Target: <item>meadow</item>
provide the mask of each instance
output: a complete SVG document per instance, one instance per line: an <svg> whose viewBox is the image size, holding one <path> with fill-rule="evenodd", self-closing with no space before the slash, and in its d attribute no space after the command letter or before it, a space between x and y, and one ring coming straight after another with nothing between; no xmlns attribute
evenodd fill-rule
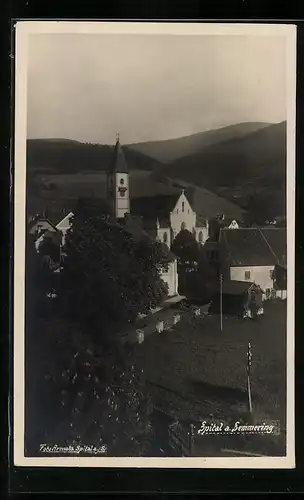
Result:
<svg viewBox="0 0 304 500"><path fill-rule="evenodd" d="M167 413L174 415L181 420L191 419L196 421L211 420L231 422L248 418L247 372L246 371L248 341L252 347L252 358L251 381L253 411L252 418L255 422L279 421L280 436L265 437L261 444L259 438L248 440L246 446L252 449L255 440L259 449L262 447L264 452L283 454L285 449L286 375L286 303L282 301L266 304L264 317L257 321L235 319L225 316L221 332L219 317L210 315L203 319L178 323L173 330L149 336L139 348L138 360L144 367L148 383L151 387L151 396L156 407ZM211 442L211 449L216 441L213 435ZM238 445L234 438L233 445Z"/></svg>

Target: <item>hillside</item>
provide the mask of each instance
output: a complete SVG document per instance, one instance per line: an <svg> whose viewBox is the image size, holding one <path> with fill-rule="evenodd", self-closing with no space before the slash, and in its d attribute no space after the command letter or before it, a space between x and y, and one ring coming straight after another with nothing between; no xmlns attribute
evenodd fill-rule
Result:
<svg viewBox="0 0 304 500"><path fill-rule="evenodd" d="M170 163L165 164L139 151L133 150L131 146L124 146L124 151L130 171L152 172L205 188L250 212L256 222L264 222L266 219L285 215L286 137L286 121L275 125L255 124L242 124L200 134L172 141L163 141L164 147L168 152L174 142L176 146L176 155L186 151L185 143L189 150L200 145L199 149ZM60 189L62 176L68 176L68 182L64 185L71 185L72 192L83 174L103 174L110 164L113 146L90 144L62 139L38 139L27 141L27 168L30 192L36 195L45 183L45 176L55 176L47 182L47 189ZM94 182L85 182L87 190L95 190ZM47 193L51 197L56 193ZM235 137L237 130L239 135Z"/></svg>
<svg viewBox="0 0 304 500"><path fill-rule="evenodd" d="M281 123L269 126L240 138L230 140L206 147L199 152L177 160L166 167L166 175L175 178L179 178L197 185L203 186L232 201L252 212L258 213L262 218L285 214L286 160L286 121Z"/></svg>
<svg viewBox="0 0 304 500"><path fill-rule="evenodd" d="M80 172L82 173L94 171L106 171L110 164L113 146L87 143L64 139L31 139L27 141L27 167L29 175L33 175L37 173L49 173L72 174ZM124 147L124 151L130 170L136 169L145 170L154 170L160 163L139 152Z"/></svg>
<svg viewBox="0 0 304 500"><path fill-rule="evenodd" d="M107 181L105 172L94 172L90 173L81 173L73 175L67 174L49 174L37 175L36 180L37 184L28 182L28 192L27 207L28 215L46 211L56 221L63 217L61 214L73 210L78 197L93 197L106 199L107 187ZM130 198L151 197L158 195L166 195L179 194L184 188L190 202L193 202L199 215L203 217L214 217L219 213L224 213L228 216L242 220L247 215L239 207L223 198L203 188L192 185L188 183L175 181L167 178L158 176L148 171L138 170L130 170Z"/></svg>
<svg viewBox="0 0 304 500"><path fill-rule="evenodd" d="M253 122L245 122L199 133L179 138L160 141L154 141L139 143L129 144L128 147L133 150L137 151L157 160L164 163L168 163L189 155L195 154L209 146L215 145L228 140L237 139L270 125L269 123Z"/></svg>

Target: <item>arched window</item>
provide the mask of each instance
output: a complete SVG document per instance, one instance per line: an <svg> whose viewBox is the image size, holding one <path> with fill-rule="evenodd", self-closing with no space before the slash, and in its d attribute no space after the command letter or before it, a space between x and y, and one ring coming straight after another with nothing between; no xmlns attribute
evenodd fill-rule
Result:
<svg viewBox="0 0 304 500"><path fill-rule="evenodd" d="M168 239L168 236L166 231L163 235L163 242L166 243L167 243Z"/></svg>
<svg viewBox="0 0 304 500"><path fill-rule="evenodd" d="M203 239L203 233L204 232L200 231L198 237L199 242L202 243Z"/></svg>
<svg viewBox="0 0 304 500"><path fill-rule="evenodd" d="M184 212L184 208L185 204L186 203L182 202L182 212Z"/></svg>
<svg viewBox="0 0 304 500"><path fill-rule="evenodd" d="M120 184L123 185L124 184L124 180L122 177L120 180Z"/></svg>

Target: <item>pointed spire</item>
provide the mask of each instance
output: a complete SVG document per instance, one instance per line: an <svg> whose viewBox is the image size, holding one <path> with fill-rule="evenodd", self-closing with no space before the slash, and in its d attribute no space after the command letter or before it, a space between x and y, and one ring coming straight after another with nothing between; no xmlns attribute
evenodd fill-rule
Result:
<svg viewBox="0 0 304 500"><path fill-rule="evenodd" d="M116 144L114 150L112 161L110 165L109 172L111 173L118 172L123 173L127 173L128 169L126 161L121 144L120 143L120 138L119 133L116 133Z"/></svg>

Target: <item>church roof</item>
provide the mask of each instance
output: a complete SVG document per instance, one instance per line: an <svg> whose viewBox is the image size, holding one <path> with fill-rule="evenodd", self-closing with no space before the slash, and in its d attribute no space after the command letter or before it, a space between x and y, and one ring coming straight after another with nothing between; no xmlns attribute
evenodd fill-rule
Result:
<svg viewBox="0 0 304 500"><path fill-rule="evenodd" d="M173 209L178 200L180 193L175 194L161 195L149 196L145 196L131 199L131 213L138 215L140 215L144 218L159 219L163 226L164 221L169 221L168 216Z"/></svg>
<svg viewBox="0 0 304 500"><path fill-rule="evenodd" d="M120 173L127 173L128 171L127 163L125 157L122 147L119 140L119 137L117 137L116 145L115 146L112 160L110 164L109 171L111 173L119 172Z"/></svg>

